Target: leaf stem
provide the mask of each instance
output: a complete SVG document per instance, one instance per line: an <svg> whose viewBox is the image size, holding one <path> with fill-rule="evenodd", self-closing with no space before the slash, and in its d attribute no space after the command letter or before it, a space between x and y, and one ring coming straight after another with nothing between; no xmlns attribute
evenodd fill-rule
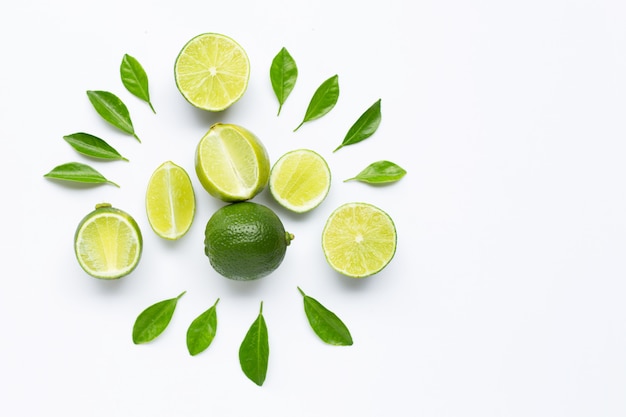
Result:
<svg viewBox="0 0 626 417"><path fill-rule="evenodd" d="M294 132L296 132L305 122L306 121L302 121L293 131Z"/></svg>

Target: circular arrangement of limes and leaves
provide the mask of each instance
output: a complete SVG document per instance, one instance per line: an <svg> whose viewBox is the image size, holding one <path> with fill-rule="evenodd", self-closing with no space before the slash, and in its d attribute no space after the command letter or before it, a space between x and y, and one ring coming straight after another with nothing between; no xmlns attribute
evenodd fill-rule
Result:
<svg viewBox="0 0 626 417"><path fill-rule="evenodd" d="M226 279L245 281L261 279L279 268L294 237L271 208L253 201L254 197L266 188L280 206L294 213L310 212L322 203L330 190L331 171L325 159L312 149L293 149L271 164L263 141L244 126L237 124L214 123L198 143L195 156L195 173L206 193L225 203L212 214L205 227L204 251L212 268ZM244 49L230 37L215 33L203 33L191 39L183 46L175 60L174 73L177 89L192 106L211 112L221 112L237 102L246 91L250 74L249 59ZM366 202L351 202L337 207L328 217L321 234L322 249L330 268L355 280L374 275L386 267L395 255L397 238L394 222L382 209ZM74 252L80 267L90 276L104 280L117 280L132 273L142 258L143 235L135 219L120 208L102 201L78 223L74 237ZM186 234L194 221L196 201L189 173L171 161L164 161L152 174L147 185L145 201L147 218L152 229L160 238L176 241ZM265 382L269 358L268 331L261 302L258 314L239 346L239 360L243 374L259 386ZM307 320L315 334L325 343L338 346L353 345L349 328L334 312L298 287ZM156 302L143 310L135 320L132 331L133 343L141 344L153 341L166 329L184 292L175 297ZM108 91L88 90L87 96L95 111L112 126L142 142L135 131L128 108L118 96ZM268 75L278 102L278 115L296 84L299 67L284 46L272 60ZM209 347L217 333L218 298L212 306L194 319L187 329L186 344L190 355L198 355ZM56 166L43 176L53 181L118 186L90 165L82 162L69 162ZM153 112L147 73L135 57L125 54L120 65L120 78L126 90L146 103ZM311 99L301 122L294 132L305 123L321 118L333 109L339 97L338 75L334 75L320 84ZM102 138L84 132L64 136L65 141L79 153L92 159L128 161ZM381 99L365 110L347 132L343 141L335 150L361 142L375 133L381 121ZM360 181L369 184L385 184L399 181L407 172L392 161L380 160L371 163L349 181Z"/></svg>

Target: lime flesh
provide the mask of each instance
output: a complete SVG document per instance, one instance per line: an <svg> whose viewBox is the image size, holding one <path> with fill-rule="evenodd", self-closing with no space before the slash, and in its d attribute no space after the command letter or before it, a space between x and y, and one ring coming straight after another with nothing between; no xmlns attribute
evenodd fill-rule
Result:
<svg viewBox="0 0 626 417"><path fill-rule="evenodd" d="M248 57L245 51L236 41L225 35L214 33L206 33L197 36L186 43L177 56L174 69L176 85L185 99L194 106L209 111L222 111L229 107L242 97L247 88L250 72L250 65Z"/></svg>
<svg viewBox="0 0 626 417"><path fill-rule="evenodd" d="M173 240L181 238L190 229L195 213L195 197L191 181L186 171L181 167L170 161L166 161L155 170L149 181L146 194L146 210L149 223L156 234L164 239Z"/></svg>
<svg viewBox="0 0 626 417"><path fill-rule="evenodd" d="M79 224L75 233L74 246L76 257L83 270L93 277L104 279L116 279L127 275L135 269L141 257L142 249L142 237L139 227L133 218L127 212L114 208L110 204L104 203L96 206L96 209L83 218Z"/></svg>
<svg viewBox="0 0 626 417"><path fill-rule="evenodd" d="M354 278L361 278L378 273L389 264L395 254L397 238L395 226L390 216L382 210L368 203L357 202L344 204L331 213L324 227L322 234L322 247L327 261L332 268L345 275Z"/></svg>
<svg viewBox="0 0 626 417"><path fill-rule="evenodd" d="M252 132L238 125L215 123L196 146L195 167L198 178L203 187L213 196L225 202L237 202L251 199L264 189L268 182L270 170L270 164L267 152L263 144Z"/></svg>
<svg viewBox="0 0 626 417"><path fill-rule="evenodd" d="M329 191L331 183L331 174L328 165L322 156L312 150L304 149L299 149L286 153L277 160L270 173L269 186L272 195L279 204L292 211L299 213L307 212L318 206L326 197Z"/></svg>

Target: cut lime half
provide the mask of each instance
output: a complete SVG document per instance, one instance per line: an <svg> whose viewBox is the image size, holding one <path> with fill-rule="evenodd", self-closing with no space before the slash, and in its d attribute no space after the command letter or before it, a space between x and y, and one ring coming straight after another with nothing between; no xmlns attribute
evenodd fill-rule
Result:
<svg viewBox="0 0 626 417"><path fill-rule="evenodd" d="M108 203L97 204L94 211L85 216L79 224L75 233L74 248L77 260L84 271L94 277L104 279L116 279L127 275L135 269L141 257L142 249L142 237L139 227L134 219L127 212L114 208Z"/></svg>
<svg viewBox="0 0 626 417"><path fill-rule="evenodd" d="M286 153L277 160L270 173L269 188L272 195L278 203L289 210L299 213L307 212L318 206L326 197L329 191L331 183L331 173L327 163L321 155L309 149L298 149Z"/></svg>
<svg viewBox="0 0 626 417"><path fill-rule="evenodd" d="M336 209L328 218L322 233L322 247L327 261L332 268L345 275L354 278L361 278L378 273L389 264L395 254L397 238L395 226L390 216L382 210L368 203L356 202L345 204Z"/></svg>
<svg viewBox="0 0 626 417"><path fill-rule="evenodd" d="M176 85L185 99L194 106L209 111L218 111L225 110L242 97L247 88L250 72L250 65L248 57L245 51L236 41L225 35L214 33L205 33L195 37L186 43L179 53L176 59L174 69Z"/></svg>

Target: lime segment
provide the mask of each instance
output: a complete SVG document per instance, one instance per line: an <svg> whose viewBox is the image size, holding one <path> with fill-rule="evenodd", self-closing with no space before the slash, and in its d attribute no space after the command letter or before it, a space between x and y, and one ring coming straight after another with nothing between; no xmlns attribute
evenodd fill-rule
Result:
<svg viewBox="0 0 626 417"><path fill-rule="evenodd" d="M229 37L215 33L205 33L195 37L185 44L176 59L174 68L176 85L184 98L194 106L209 111L220 111L226 109L242 97L247 88L250 72L250 65L248 57L243 48L235 41Z"/></svg>
<svg viewBox="0 0 626 417"><path fill-rule="evenodd" d="M326 259L331 267L342 274L354 278L360 278L376 274L386 267L395 254L397 237L395 226L390 216L382 210L368 203L355 202L345 204L336 209L329 217L322 232L322 246Z"/></svg>
<svg viewBox="0 0 626 417"><path fill-rule="evenodd" d="M255 135L246 129L238 125L217 123L213 125L199 143L196 150L195 169L201 184L211 195L223 201L230 202L244 201L252 198L265 188L268 182L270 170L269 158L265 147Z"/></svg>
<svg viewBox="0 0 626 417"><path fill-rule="evenodd" d="M186 234L192 224L195 212L195 197L191 181L186 171L181 167L168 160L160 165L154 172L149 181L146 194L146 210L149 223L156 234L164 239L175 240Z"/></svg>
<svg viewBox="0 0 626 417"><path fill-rule="evenodd" d="M270 173L269 186L271 193L278 203L289 210L299 213L307 212L318 206L326 197L329 191L331 183L331 173L327 163L322 156L312 150L304 149L298 149L287 153L277 160Z"/></svg>
<svg viewBox="0 0 626 417"><path fill-rule="evenodd" d="M96 209L82 219L76 230L74 247L77 260L85 272L94 277L104 279L116 279L127 275L134 270L140 259L142 251L142 237L139 227L133 218L124 211L114 208L110 204L105 203L96 205Z"/></svg>

